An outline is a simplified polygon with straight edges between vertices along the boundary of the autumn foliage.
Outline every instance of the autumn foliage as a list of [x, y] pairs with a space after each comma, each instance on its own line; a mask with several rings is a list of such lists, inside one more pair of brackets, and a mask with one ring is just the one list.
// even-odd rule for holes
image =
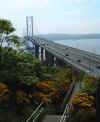
[[[16, 91], [14, 95], [16, 97], [16, 101], [14, 102], [19, 105], [19, 104], [38, 104], [41, 101], [45, 102], [45, 103], [53, 103], [53, 102], [59, 102], [59, 100], [61, 100], [62, 97], [63, 97], [64, 94], [66, 93], [71, 83], [69, 80], [65, 80], [65, 81], [39, 81], [34, 84], [34, 87], [31, 89], [31, 91], [28, 92], [20, 89], [15, 91]], [[8, 93], [10, 97], [10, 92], [11, 92], [10, 89], [8, 90], [8, 86], [1, 82], [0, 82], [0, 101], [7, 100]], [[7, 92], [10, 91], [9, 93]], [[63, 87], [63, 89], [61, 89]], [[34, 88], [35, 87], [35, 88]]]
[[60, 99], [61, 93], [64, 94], [66, 92], [67, 92], [68, 89], [70, 85], [70, 82], [65, 81], [63, 91], [62, 89], [62, 93], [60, 90], [61, 90], [60, 87], [59, 85], [59, 87], [55, 84], [59, 83], [57, 84], [60, 85], [62, 84], [58, 82], [63, 82], [61, 81], [45, 81], [43, 82], [37, 82], [36, 85], [37, 90], [38, 88], [37, 94], [40, 99], [44, 102], [47, 103], [51, 103], [55, 101], [59, 101]]
[[1, 82], [0, 83], [0, 102], [2, 102], [8, 99], [8, 95], [9, 89], [8, 91], [8, 86]]
[[94, 97], [93, 96], [89, 96], [88, 93], [84, 92], [76, 94], [72, 101], [72, 103], [74, 107], [74, 113], [76, 117], [78, 120], [76, 121], [79, 121], [79, 119], [84, 119], [80, 121], [84, 122], [83, 121], [83, 120], [87, 122], [91, 120], [95, 120], [96, 116], [96, 111], [94, 103]]
[[16, 92], [16, 103], [19, 104], [24, 104], [25, 103], [30, 104], [30, 101], [26, 93], [21, 90], [20, 90]]
[[94, 94], [96, 91], [97, 86], [98, 82], [98, 78], [95, 77], [90, 75], [87, 75], [84, 80], [84, 88], [88, 90], [86, 91], [91, 94]]
[[77, 93], [72, 101], [73, 104], [76, 105], [77, 105], [82, 108], [88, 109], [92, 107], [93, 107], [94, 103], [94, 97], [92, 96], [90, 96], [86, 93], [79, 93], [78, 95]]

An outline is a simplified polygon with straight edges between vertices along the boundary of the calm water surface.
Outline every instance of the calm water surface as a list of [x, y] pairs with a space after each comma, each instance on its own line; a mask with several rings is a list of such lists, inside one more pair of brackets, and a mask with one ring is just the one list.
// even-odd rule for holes
[[100, 55], [100, 39], [83, 39], [79, 40], [66, 40], [54, 41], [57, 43], [63, 44], [69, 46], [83, 50], [84, 50], [95, 53], [96, 54]]

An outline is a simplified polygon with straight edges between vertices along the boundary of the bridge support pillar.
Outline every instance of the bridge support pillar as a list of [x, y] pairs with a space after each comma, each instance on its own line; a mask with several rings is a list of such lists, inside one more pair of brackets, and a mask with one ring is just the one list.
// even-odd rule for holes
[[45, 51], [46, 64], [49, 66], [53, 66], [54, 64], [54, 57], [51, 53], [46, 50]]
[[37, 45], [35, 45], [35, 55], [38, 59], [39, 57], [39, 46]]
[[41, 48], [41, 61], [45, 60], [44, 59], [44, 50], [42, 46]]
[[45, 61], [46, 65], [48, 65], [49, 59], [48, 55], [48, 51], [45, 50]]
[[65, 65], [64, 61], [60, 60], [62, 59], [56, 58], [55, 62], [56, 66], [65, 66]]
[[54, 54], [53, 56], [50, 52], [49, 57], [49, 63], [52, 67], [54, 64]]

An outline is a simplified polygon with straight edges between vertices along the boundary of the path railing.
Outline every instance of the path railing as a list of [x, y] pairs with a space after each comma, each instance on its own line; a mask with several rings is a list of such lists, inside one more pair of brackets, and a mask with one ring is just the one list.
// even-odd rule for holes
[[65, 110], [64, 111], [61, 117], [59, 122], [64, 122], [68, 119], [70, 118], [70, 111], [72, 108], [72, 104], [66, 104]]
[[65, 97], [61, 106], [61, 114], [64, 110], [65, 106], [68, 102], [70, 98], [75, 87], [76, 81], [73, 81], [69, 88], [69, 89]]
[[43, 106], [44, 103], [42, 101], [40, 104], [30, 116], [26, 121], [26, 122], [30, 122], [32, 120], [34, 122], [35, 122], [35, 120], [39, 117], [43, 110], [44, 110], [42, 106]]

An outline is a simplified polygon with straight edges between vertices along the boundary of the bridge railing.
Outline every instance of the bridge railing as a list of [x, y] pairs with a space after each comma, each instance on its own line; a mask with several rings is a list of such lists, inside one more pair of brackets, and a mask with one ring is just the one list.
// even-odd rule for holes
[[[78, 49], [68, 46], [67, 46], [53, 42], [54, 41], [49, 41], [45, 39], [37, 38], [32, 39], [36, 41], [34, 41], [35, 43], [35, 44], [41, 47], [42, 47], [53, 55], [59, 59], [64, 60], [62, 61], [72, 67], [74, 67], [77, 71], [77, 69], [81, 71], [83, 71], [87, 73], [92, 72], [92, 74], [98, 76], [100, 75], [100, 70], [99, 72], [98, 66], [100, 66], [100, 56], [90, 52]], [[69, 56], [66, 57], [66, 53], [69, 53]], [[77, 61], [79, 58], [80, 62], [80, 63]]]

